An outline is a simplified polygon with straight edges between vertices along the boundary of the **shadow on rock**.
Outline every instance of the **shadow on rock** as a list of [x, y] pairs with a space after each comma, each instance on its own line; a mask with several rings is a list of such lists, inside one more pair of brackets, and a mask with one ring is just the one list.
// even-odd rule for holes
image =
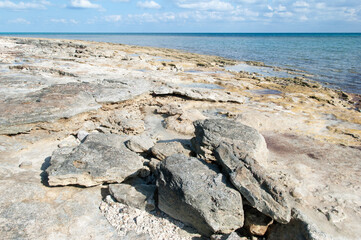
[[49, 182], [48, 173], [47, 174], [46, 169], [50, 166], [50, 162], [51, 158], [50, 156], [46, 158], [45, 158], [44, 162], [41, 167], [40, 170], [42, 170], [42, 173], [40, 175], [41, 179], [41, 183], [46, 186], [49, 187], [49, 183], [48, 180]]

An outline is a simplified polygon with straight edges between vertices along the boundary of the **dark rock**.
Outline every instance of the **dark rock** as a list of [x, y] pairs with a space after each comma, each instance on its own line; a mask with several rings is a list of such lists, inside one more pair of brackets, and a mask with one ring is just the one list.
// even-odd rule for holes
[[214, 165], [207, 164], [200, 159], [189, 157], [179, 154], [175, 154], [165, 159], [158, 167], [159, 176], [157, 182], [158, 190], [159, 208], [170, 216], [193, 226], [203, 235], [210, 236], [215, 232], [224, 233], [230, 233], [243, 226], [243, 212], [241, 195], [228, 184], [225, 178]]
[[49, 185], [53, 186], [66, 185], [80, 185], [88, 187], [104, 183], [119, 183], [129, 177], [136, 175], [143, 166], [141, 157], [136, 154], [125, 147], [123, 138], [117, 135], [105, 134], [89, 134], [82, 144], [75, 148], [62, 148], [55, 151], [51, 158], [50, 167], [46, 170], [49, 176]]

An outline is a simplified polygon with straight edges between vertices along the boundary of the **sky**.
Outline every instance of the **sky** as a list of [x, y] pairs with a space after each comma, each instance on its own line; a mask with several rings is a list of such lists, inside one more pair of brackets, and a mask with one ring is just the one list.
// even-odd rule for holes
[[322, 1], [308, 0], [203, 0], [198, 1], [190, 0], [29, 0], [0, 0], [0, 32], [132, 32], [244, 32], [248, 33], [252, 32], [361, 32], [361, 0], [326, 0]]

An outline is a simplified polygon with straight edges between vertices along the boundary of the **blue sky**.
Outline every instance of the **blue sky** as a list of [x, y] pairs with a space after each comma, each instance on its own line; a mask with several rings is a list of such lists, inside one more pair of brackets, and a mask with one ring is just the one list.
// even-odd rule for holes
[[361, 0], [326, 0], [322, 1], [306, 0], [224, 0], [202, 0], [198, 1], [190, 0], [49, 0], [0, 0], [0, 32], [361, 32]]

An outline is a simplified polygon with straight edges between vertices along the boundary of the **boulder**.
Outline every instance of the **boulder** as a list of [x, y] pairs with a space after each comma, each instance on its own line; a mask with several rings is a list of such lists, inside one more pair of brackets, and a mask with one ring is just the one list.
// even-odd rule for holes
[[109, 192], [117, 201], [132, 207], [134, 207], [142, 210], [151, 211], [155, 209], [154, 192], [155, 194], [156, 187], [155, 185], [137, 184], [133, 186], [128, 184], [110, 184], [109, 187]]
[[235, 156], [234, 149], [224, 144], [221, 144], [215, 151], [215, 155], [217, 159], [217, 162], [221, 164], [223, 170], [228, 174], [230, 179], [233, 184], [240, 192], [245, 199], [249, 202], [251, 206], [255, 208], [264, 214], [281, 223], [289, 223], [291, 216], [291, 206], [286, 192], [282, 187], [282, 183], [281, 183], [267, 175], [267, 171], [252, 158], [248, 156], [241, 161]]
[[159, 164], [157, 184], [158, 188], [158, 207], [170, 216], [193, 226], [202, 234], [206, 236], [211, 236], [214, 232], [228, 234], [243, 226], [243, 215], [242, 198], [238, 191], [232, 188], [225, 178], [214, 165], [208, 164], [199, 159], [185, 156], [180, 154], [176, 154], [167, 158]]
[[189, 156], [191, 152], [190, 150], [184, 148], [184, 146], [179, 142], [174, 142], [159, 142], [154, 145], [155, 146], [151, 148], [151, 151], [154, 156], [160, 160], [164, 160], [167, 157], [177, 153]]
[[195, 138], [192, 139], [192, 143], [198, 157], [200, 157], [209, 160], [215, 160], [213, 153], [214, 151], [221, 143], [234, 146], [234, 152], [239, 159], [241, 160], [247, 156], [252, 157], [261, 164], [266, 166], [268, 155], [268, 149], [264, 137], [255, 129], [235, 121], [224, 119], [208, 119], [194, 122], [195, 130]]
[[134, 152], [140, 153], [148, 151], [148, 150], [154, 146], [154, 142], [153, 141], [150, 137], [146, 136], [132, 136], [129, 140], [125, 142], [125, 144], [128, 148]]
[[129, 177], [136, 175], [143, 166], [142, 158], [125, 147], [123, 138], [117, 135], [109, 134], [102, 134], [98, 133], [88, 135], [84, 142], [75, 148], [61, 148], [55, 151], [52, 156], [50, 162], [50, 166], [47, 170], [50, 186], [71, 185], [80, 185], [88, 187], [105, 183], [119, 183]]

